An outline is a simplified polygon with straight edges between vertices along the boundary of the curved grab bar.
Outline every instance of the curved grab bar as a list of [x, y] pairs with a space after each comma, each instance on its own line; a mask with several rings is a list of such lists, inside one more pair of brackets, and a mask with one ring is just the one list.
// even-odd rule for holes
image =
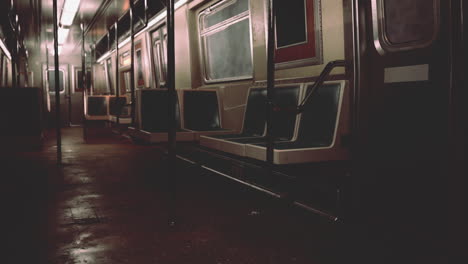
[[315, 92], [324, 82], [334, 68], [339, 67], [346, 67], [346, 61], [344, 60], [336, 60], [328, 63], [322, 71], [318, 78], [315, 82], [310, 90], [306, 95], [302, 101], [298, 106], [297, 109], [299, 113], [302, 112], [305, 105], [308, 101], [309, 99]]

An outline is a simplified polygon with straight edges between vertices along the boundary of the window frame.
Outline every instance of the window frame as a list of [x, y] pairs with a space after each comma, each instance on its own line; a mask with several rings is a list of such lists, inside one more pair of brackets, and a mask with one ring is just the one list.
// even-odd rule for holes
[[[80, 93], [84, 92], [84, 87], [80, 89], [78, 89], [80, 80], [79, 76], [79, 72], [83, 72], [81, 67], [74, 67], [74, 74], [73, 93]], [[90, 84], [92, 79], [92, 72], [91, 68], [87, 67], [86, 72], [87, 76], [89, 72], [89, 76], [86, 77], [86, 83]]]
[[[131, 54], [130, 50], [126, 50], [128, 51], [123, 52], [120, 54], [119, 55], [119, 71], [121, 67], [122, 68], [130, 67], [131, 63]], [[130, 63], [129, 61], [128, 64], [123, 63], [126, 61], [127, 57], [130, 58]]]
[[[167, 42], [166, 44], [167, 38], [167, 28], [165, 23], [160, 23], [162, 24], [157, 25], [155, 29], [150, 32], [149, 41], [150, 41], [151, 63], [153, 70], [153, 77], [155, 84], [155, 88], [165, 88], [167, 81], [167, 63], [166, 52], [167, 46], [166, 48]], [[159, 42], [160, 46], [159, 53], [160, 56], [155, 56], [157, 55], [155, 49], [156, 42]], [[159, 39], [155, 40], [157, 39], [153, 35], [158, 34]], [[155, 60], [159, 61], [157, 66]]]
[[440, 27], [440, 0], [431, 0], [433, 3], [434, 17], [434, 21], [433, 34], [431, 38], [427, 40], [421, 41], [411, 41], [411, 42], [395, 44], [390, 42], [388, 38], [386, 29], [385, 10], [385, 5], [384, 0], [371, 0], [372, 18], [372, 27], [374, 42], [374, 46], [379, 54], [382, 55], [386, 54], [388, 52], [399, 52], [425, 48], [429, 46], [434, 42], [437, 37], [439, 33]]
[[[116, 70], [113, 67], [114, 60], [112, 56], [109, 57], [103, 60], [105, 69], [106, 80], [106, 84], [110, 94], [113, 95], [114, 95], [116, 94], [115, 87], [116, 89], [115, 74], [111, 74]], [[111, 65], [111, 69], [109, 69], [108, 61], [109, 63], [109, 60]]]
[[[254, 74], [253, 44], [252, 21], [252, 16], [250, 8], [250, 0], [248, 0], [248, 10], [241, 13], [207, 28], [203, 28], [203, 17], [217, 10], [218, 11], [236, 2], [238, 0], [221, 0], [202, 9], [198, 15], [198, 36], [199, 46], [200, 66], [202, 73], [204, 83], [208, 84], [247, 80], [253, 79]], [[250, 55], [250, 62], [252, 66], [251, 75], [216, 79], [209, 79], [209, 73], [208, 57], [206, 54], [206, 41], [204, 37], [220, 32], [230, 26], [245, 20], [245, 19], [249, 19], [249, 33]]]
[[[134, 56], [134, 74], [136, 74], [135, 78], [136, 84], [135, 83], [135, 88], [144, 88], [146, 83], [144, 70], [145, 66], [144, 65], [143, 42], [140, 40], [135, 42], [134, 46], [135, 50]], [[140, 64], [139, 66], [138, 59], [138, 53], [140, 53]], [[141, 80], [139, 74], [141, 71]], [[142, 83], [139, 82], [141, 81]]]
[[[275, 69], [283, 69], [323, 64], [323, 54], [322, 29], [321, 0], [304, 0], [305, 7], [306, 29], [306, 40], [307, 41], [278, 48], [277, 45], [277, 40], [276, 23], [275, 26]], [[288, 56], [292, 56], [291, 53], [302, 53], [303, 50], [311, 49], [315, 47], [315, 56], [311, 57], [299, 57], [287, 58]], [[308, 19], [312, 13], [313, 18], [312, 20]], [[310, 42], [313, 36], [314, 41]]]
[[[48, 72], [55, 72], [55, 69], [51, 68], [45, 70], [47, 78], [46, 79], [46, 84], [48, 88], [49, 92], [49, 94], [56, 94], [56, 92], [54, 88], [53, 92], [50, 88]], [[64, 94], [66, 91], [67, 80], [64, 69], [60, 68], [59, 67], [59, 72], [62, 72], [63, 76], [63, 90], [60, 91], [59, 94]]]

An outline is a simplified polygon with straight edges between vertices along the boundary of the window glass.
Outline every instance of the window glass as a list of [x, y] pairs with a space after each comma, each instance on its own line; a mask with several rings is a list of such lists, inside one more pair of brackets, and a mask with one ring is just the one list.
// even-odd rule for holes
[[249, 77], [252, 73], [251, 52], [250, 45], [249, 20], [244, 20], [232, 25], [223, 30], [210, 35], [206, 36], [206, 46], [207, 52], [206, 56], [208, 61], [208, 75], [209, 79], [220, 79], [238, 77]]
[[134, 4], [133, 22], [134, 28], [134, 32], [138, 32], [139, 31], [146, 26], [146, 13], [144, 0], [140, 0]]
[[143, 72], [142, 57], [142, 53], [141, 49], [140, 49], [136, 51], [137, 70], [137, 83], [138, 87], [144, 87], [145, 83], [144, 84]]
[[131, 90], [131, 72], [129, 71], [125, 71], [123, 75], [124, 75], [124, 79], [125, 89], [126, 92], [130, 92]]
[[121, 66], [127, 66], [131, 64], [131, 62], [130, 51], [128, 51], [124, 53], [120, 56], [120, 62]]
[[200, 25], [203, 59], [205, 74], [205, 78], [210, 81], [236, 79], [241, 79], [250, 78], [253, 73], [250, 31], [249, 0], [238, 0], [236, 1], [227, 1], [221, 2], [203, 11], [200, 17], [201, 21]]
[[153, 49], [153, 63], [155, 79], [159, 87], [163, 87], [166, 82], [166, 69], [167, 65], [166, 52], [167, 38], [166, 27], [161, 27], [152, 33]]
[[[49, 70], [48, 72], [48, 76], [49, 92], [54, 93], [55, 93], [55, 71], [53, 70]], [[61, 70], [59, 70], [59, 86], [60, 92], [63, 92], [65, 89], [64, 84], [64, 80], [63, 71]]]
[[232, 1], [227, 1], [223, 8], [212, 12], [208, 14], [204, 17], [204, 25], [205, 29], [210, 27], [242, 13], [249, 10], [248, 4], [249, 4], [248, 0], [234, 0]]
[[152, 0], [148, 1], [147, 0], [148, 10], [148, 18], [150, 18], [154, 16], [160, 12], [165, 8], [163, 1], [159, 1]]
[[106, 34], [102, 39], [97, 42], [95, 47], [96, 57], [97, 58], [99, 58], [107, 52], [109, 43], [108, 42], [108, 37]]
[[413, 0], [409, 1], [403, 0], [385, 0], [383, 3], [384, 8], [385, 26], [385, 34], [390, 44], [401, 44], [415, 42], [426, 42], [431, 40], [434, 33], [435, 17], [434, 0]]
[[114, 80], [113, 76], [114, 70], [112, 63], [112, 59], [110, 58], [109, 57], [106, 61], [106, 74], [108, 90], [110, 94], [114, 94], [115, 93], [114, 88]]
[[[83, 85], [82, 74], [82, 70], [80, 69], [81, 70], [77, 70], [77, 87], [75, 88], [75, 92], [79, 92], [83, 91]], [[86, 82], [88, 88], [90, 87], [91, 79], [91, 72], [89, 71], [87, 71]]]

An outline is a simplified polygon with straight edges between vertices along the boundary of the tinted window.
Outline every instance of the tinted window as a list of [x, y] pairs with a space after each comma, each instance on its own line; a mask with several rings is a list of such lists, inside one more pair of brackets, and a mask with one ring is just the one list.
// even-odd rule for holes
[[137, 72], [137, 81], [138, 87], [144, 86], [145, 84], [143, 76], [143, 72], [142, 57], [142, 53], [141, 49], [136, 51]]
[[108, 91], [112, 94], [114, 94], [114, 87], [113, 76], [114, 70], [112, 64], [112, 59], [110, 58], [109, 57], [106, 61], [106, 75], [107, 79]]
[[[83, 91], [83, 85], [82, 74], [82, 70], [78, 70], [77, 73], [77, 87], [75, 89], [76, 93], [77, 92]], [[87, 86], [85, 86], [89, 88], [91, 83], [91, 72], [89, 71], [87, 71], [86, 82]]]
[[385, 23], [385, 34], [390, 44], [401, 44], [415, 42], [426, 42], [431, 40], [434, 33], [435, 18], [434, 1], [436, 0], [413, 0], [409, 1], [405, 0], [383, 0]]
[[166, 72], [167, 62], [165, 54], [166, 54], [167, 37], [166, 28], [165, 26], [158, 28], [158, 29], [152, 33], [153, 49], [153, 63], [155, 78], [159, 87], [163, 87], [166, 82]]
[[[49, 92], [54, 93], [55, 91], [55, 71], [49, 70], [48, 73], [49, 91]], [[63, 71], [60, 70], [59, 73], [59, 86], [60, 92], [64, 91], [65, 87], [64, 86], [64, 80]]]
[[246, 0], [239, 0], [235, 1], [230, 1], [230, 3], [226, 4], [224, 8], [221, 8], [213, 12], [212, 12], [204, 17], [204, 27], [207, 28], [217, 24], [242, 13], [249, 10], [248, 4], [250, 3]]
[[252, 59], [250, 33], [249, 0], [238, 0], [236, 1], [224, 1], [205, 10], [201, 14], [201, 26], [200, 30], [201, 34], [203, 48], [205, 76], [206, 80], [214, 80], [237, 79], [250, 78], [252, 75]]
[[221, 79], [246, 76], [251, 76], [252, 72], [251, 52], [250, 41], [249, 20], [245, 20], [232, 25], [223, 30], [208, 36], [206, 36], [206, 58], [208, 62], [208, 79]]

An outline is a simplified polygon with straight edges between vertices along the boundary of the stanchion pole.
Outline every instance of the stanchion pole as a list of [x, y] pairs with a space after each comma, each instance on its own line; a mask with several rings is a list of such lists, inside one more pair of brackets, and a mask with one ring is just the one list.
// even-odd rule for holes
[[53, 22], [54, 36], [54, 52], [55, 74], [55, 91], [56, 125], [56, 129], [57, 159], [57, 163], [58, 165], [62, 164], [62, 149], [61, 130], [61, 126], [60, 103], [59, 70], [58, 44], [58, 40], [57, 9], [57, 0], [53, 0], [53, 18], [54, 24]]
[[177, 97], [175, 86], [175, 51], [174, 28], [174, 0], [166, 0], [167, 11], [167, 15], [166, 19], [168, 44], [167, 51], [167, 84], [169, 101], [168, 102], [169, 109], [168, 140], [168, 180], [170, 196], [169, 199], [169, 223], [172, 227], [176, 222], [176, 194], [177, 188], [176, 184], [177, 180], [176, 167], [176, 95]]

